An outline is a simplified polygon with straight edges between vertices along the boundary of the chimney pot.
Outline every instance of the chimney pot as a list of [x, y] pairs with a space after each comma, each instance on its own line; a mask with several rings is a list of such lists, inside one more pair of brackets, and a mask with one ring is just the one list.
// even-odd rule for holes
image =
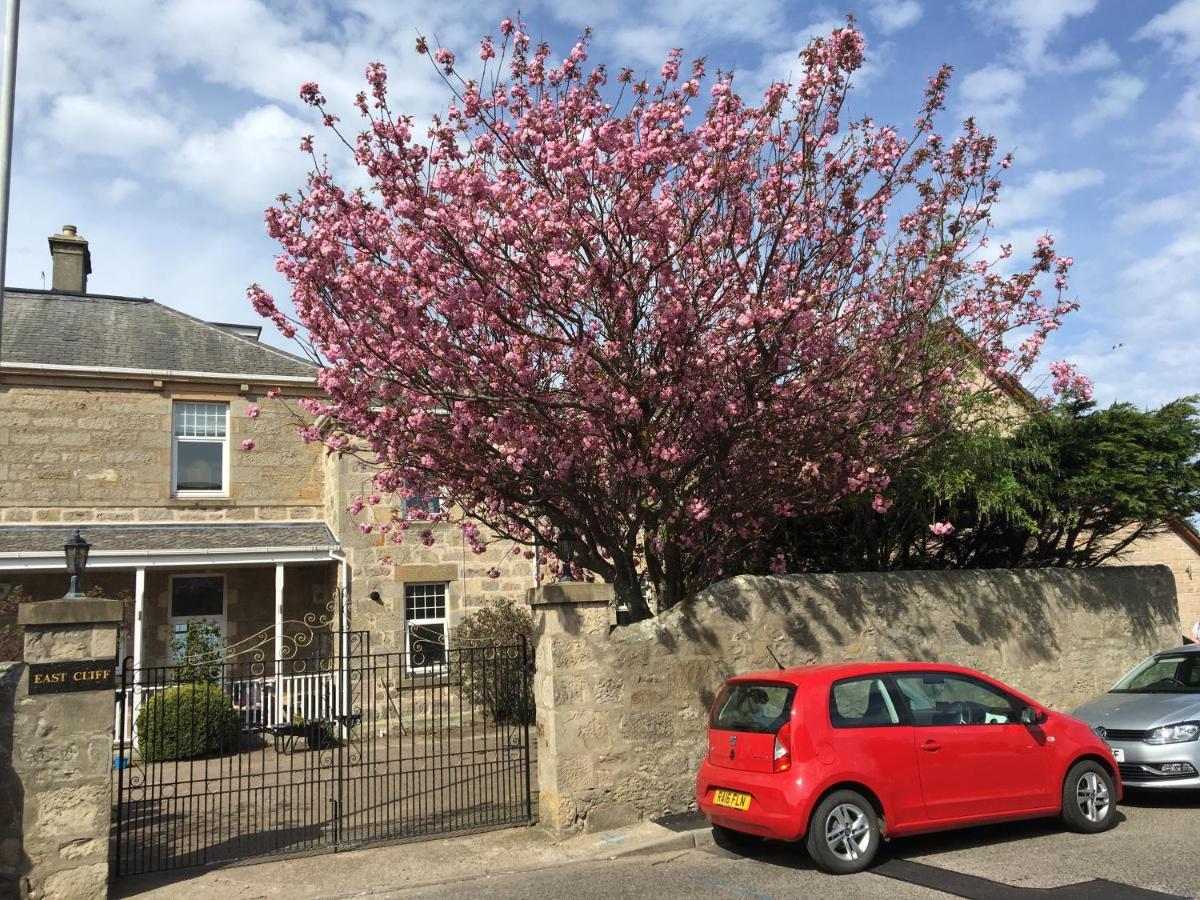
[[52, 290], [76, 293], [87, 293], [87, 278], [91, 271], [91, 262], [88, 241], [78, 234], [76, 226], [69, 224], [63, 226], [61, 233], [50, 236], [48, 240], [52, 257]]

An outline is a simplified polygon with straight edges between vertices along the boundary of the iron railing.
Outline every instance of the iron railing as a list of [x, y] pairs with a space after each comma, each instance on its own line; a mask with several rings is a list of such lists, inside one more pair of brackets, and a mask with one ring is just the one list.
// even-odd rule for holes
[[334, 649], [352, 644], [346, 653], [275, 661], [274, 674], [233, 661], [201, 667], [126, 668], [117, 697], [117, 743], [114, 780], [116, 873], [123, 875], [226, 862], [260, 856], [327, 850], [379, 841], [403, 840], [532, 822], [531, 656], [526, 642], [511, 646], [449, 648], [436, 671], [405, 653], [360, 653], [358, 642], [331, 642]]

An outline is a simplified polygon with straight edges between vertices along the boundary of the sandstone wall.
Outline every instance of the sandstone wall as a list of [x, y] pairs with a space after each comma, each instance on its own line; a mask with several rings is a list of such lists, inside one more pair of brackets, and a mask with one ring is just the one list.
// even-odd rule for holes
[[107, 895], [112, 794], [113, 701], [111, 691], [100, 690], [66, 693], [29, 694], [29, 664], [81, 660], [109, 661], [115, 656], [121, 603], [102, 599], [73, 599], [21, 604], [19, 616], [25, 627], [25, 661], [16, 688], [11, 721], [12, 767], [21, 813], [21, 847], [16, 850], [22, 896], [34, 900], [100, 900]]
[[1171, 569], [1174, 579], [1178, 598], [1179, 634], [1191, 636], [1193, 625], [1200, 620], [1200, 540], [1182, 523], [1174, 524], [1134, 542], [1114, 565], [1164, 565]]
[[[288, 408], [281, 401], [265, 399], [265, 386], [251, 386], [243, 393], [236, 386], [168, 384], [159, 389], [136, 385], [92, 387], [7, 383], [0, 386], [0, 520], [7, 522], [98, 522], [311, 520], [320, 519], [324, 487], [320, 448], [300, 442]], [[228, 498], [202, 499], [172, 498], [171, 474], [172, 402], [177, 399], [229, 402], [230, 489]], [[248, 404], [257, 403], [263, 412], [253, 421], [245, 415]], [[256, 446], [252, 453], [240, 450], [243, 439], [254, 439]]]
[[1147, 653], [1179, 644], [1174, 580], [1166, 566], [1064, 570], [1010, 570], [763, 577], [742, 576], [720, 583], [655, 619], [611, 630], [612, 613], [597, 585], [568, 587], [565, 594], [589, 593], [584, 602], [554, 601], [562, 586], [549, 586], [535, 595], [541, 822], [559, 833], [600, 829], [694, 806], [693, 779], [704, 750], [707, 710], [727, 675], [773, 667], [768, 646], [786, 666], [845, 660], [935, 660], [977, 667], [1058, 710], [1067, 710], [1109, 687]]
[[17, 690], [24, 667], [18, 663], [0, 662], [0, 897], [19, 897], [19, 879], [23, 871], [22, 828], [24, 791], [12, 765], [14, 714]]
[[[376, 530], [364, 535], [358, 525], [367, 523], [380, 524], [389, 521], [391, 510], [388, 500], [354, 518], [346, 511], [356, 496], [371, 494], [369, 471], [354, 458], [344, 457], [327, 460], [325, 517], [341, 542], [352, 570], [352, 628], [371, 631], [371, 649], [375, 652], [397, 652], [404, 649], [404, 587], [406, 583], [447, 582], [448, 619], [452, 630], [464, 616], [493, 596], [504, 596], [523, 601], [533, 582], [532, 564], [510, 542], [492, 541], [484, 554], [476, 555], [469, 549], [458, 524], [437, 523], [429, 527], [435, 540], [427, 547], [420, 538], [421, 525], [414, 523], [398, 544]], [[488, 573], [495, 567], [500, 577], [492, 578]], [[379, 593], [379, 601], [370, 599], [371, 592]]]

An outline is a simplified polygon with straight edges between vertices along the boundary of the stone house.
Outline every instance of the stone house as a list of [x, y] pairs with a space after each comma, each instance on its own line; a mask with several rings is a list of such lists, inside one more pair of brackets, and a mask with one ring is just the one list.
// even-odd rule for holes
[[[1200, 641], [1200, 534], [1191, 523], [1181, 518], [1173, 518], [1133, 542], [1118, 556], [1104, 563], [1113, 566], [1135, 565], [1140, 566], [1165, 565], [1170, 568], [1174, 578], [1178, 601], [1180, 633], [1185, 639]], [[994, 380], [1001, 401], [997, 408], [998, 422], [1016, 423], [1030, 416], [1039, 414], [1042, 408], [1036, 397], [1017, 380], [1009, 376], [1003, 376]]]
[[[523, 598], [535, 579], [531, 562], [499, 544], [480, 557], [470, 553], [457, 527], [441, 524], [432, 548], [415, 539], [388, 545], [378, 533], [364, 534], [345, 509], [367, 483], [368, 474], [355, 461], [330, 457], [297, 437], [296, 402], [318, 391], [311, 362], [260, 342], [259, 327], [201, 321], [151, 299], [89, 294], [90, 246], [70, 225], [49, 238], [54, 274], [51, 290], [6, 290], [0, 351], [0, 596], [19, 587], [36, 599], [61, 596], [67, 588], [62, 545], [78, 528], [92, 547], [84, 585], [128, 601], [121, 653], [140, 667], [168, 664], [173, 642], [195, 620], [215, 625], [233, 654], [284, 658], [311, 652], [314, 642], [341, 626], [368, 633], [372, 652], [412, 651], [420, 638], [427, 652], [407, 658], [412, 669], [435, 669], [443, 658], [437, 649], [467, 609], [498, 593]], [[409, 502], [436, 507], [440, 499], [428, 495]]]

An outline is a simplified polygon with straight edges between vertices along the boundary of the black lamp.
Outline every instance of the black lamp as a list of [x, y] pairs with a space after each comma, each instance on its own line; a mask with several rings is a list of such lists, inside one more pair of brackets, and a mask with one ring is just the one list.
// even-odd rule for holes
[[578, 549], [578, 539], [573, 531], [566, 529], [560, 531], [556, 546], [556, 554], [562, 564], [562, 569], [559, 580], [563, 582], [570, 582], [574, 581], [571, 568], [571, 562]]
[[76, 529], [73, 537], [64, 544], [67, 571], [71, 573], [70, 589], [65, 596], [69, 598], [80, 598], [85, 596], [80, 587], [80, 580], [86, 567], [91, 544], [82, 538], [78, 529]]

